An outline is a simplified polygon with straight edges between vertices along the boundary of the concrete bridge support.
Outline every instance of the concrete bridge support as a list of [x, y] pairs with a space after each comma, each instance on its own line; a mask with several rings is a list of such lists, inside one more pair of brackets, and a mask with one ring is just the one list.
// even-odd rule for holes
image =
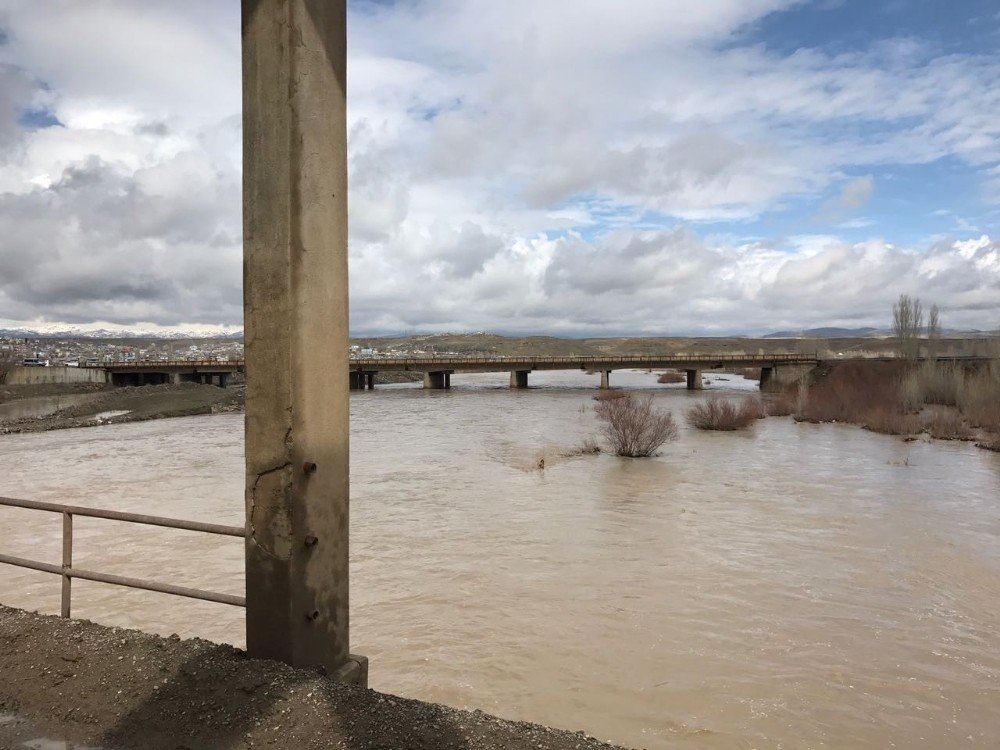
[[775, 371], [776, 368], [772, 367], [761, 367], [760, 386], [760, 390], [763, 391], [770, 390], [773, 386]]
[[512, 371], [510, 374], [510, 388], [515, 389], [524, 389], [528, 387], [528, 376], [530, 371], [522, 370], [517, 371]]
[[363, 390], [365, 386], [365, 373], [361, 372], [351, 371], [349, 374], [349, 390]]
[[423, 388], [433, 390], [450, 389], [451, 385], [450, 377], [453, 371], [436, 371], [424, 373]]
[[610, 378], [611, 370], [605, 370], [601, 372], [600, 389], [605, 390], [610, 389]]
[[702, 390], [703, 388], [701, 371], [696, 369], [685, 370], [686, 376], [686, 385], [688, 390]]
[[247, 386], [246, 411], [246, 638], [248, 655], [319, 670], [339, 680], [366, 684], [367, 660], [349, 653], [348, 549], [349, 531], [349, 369], [343, 365], [348, 343], [346, 84], [346, 0], [242, 0], [243, 93], [244, 307]]

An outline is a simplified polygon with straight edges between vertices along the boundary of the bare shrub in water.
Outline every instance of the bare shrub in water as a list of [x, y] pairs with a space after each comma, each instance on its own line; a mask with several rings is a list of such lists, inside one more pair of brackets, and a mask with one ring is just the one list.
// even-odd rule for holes
[[595, 408], [596, 415], [603, 421], [603, 433], [616, 455], [627, 457], [651, 457], [664, 443], [677, 439], [678, 430], [671, 413], [659, 410], [654, 406], [652, 395], [639, 396], [623, 393], [617, 397], [600, 399]]
[[605, 390], [601, 390], [592, 398], [596, 401], [602, 402], [624, 398], [628, 396], [628, 393], [618, 390], [607, 389]]
[[706, 401], [696, 405], [689, 409], [686, 414], [687, 420], [690, 425], [700, 430], [732, 431], [745, 429], [758, 419], [763, 410], [759, 399], [747, 398], [740, 404], [714, 395]]
[[765, 409], [768, 416], [789, 416], [795, 413], [797, 406], [796, 399], [791, 395], [787, 393], [781, 393], [766, 398], [763, 403]]
[[658, 378], [656, 382], [663, 384], [681, 383], [686, 381], [686, 377], [684, 374], [674, 371], [663, 372]]

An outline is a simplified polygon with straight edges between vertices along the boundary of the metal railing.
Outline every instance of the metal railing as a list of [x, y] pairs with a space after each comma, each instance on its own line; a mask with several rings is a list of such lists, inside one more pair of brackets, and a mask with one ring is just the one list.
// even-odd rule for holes
[[16, 566], [57, 575], [62, 577], [61, 616], [70, 618], [72, 579], [76, 578], [242, 607], [246, 606], [245, 597], [135, 578], [74, 568], [73, 563], [73, 516], [97, 518], [243, 538], [247, 535], [242, 527], [174, 519], [135, 513], [97, 509], [46, 502], [0, 497], [0, 505], [61, 514], [63, 522], [62, 533], [62, 563], [58, 565], [4, 554], [0, 554], [0, 563]]

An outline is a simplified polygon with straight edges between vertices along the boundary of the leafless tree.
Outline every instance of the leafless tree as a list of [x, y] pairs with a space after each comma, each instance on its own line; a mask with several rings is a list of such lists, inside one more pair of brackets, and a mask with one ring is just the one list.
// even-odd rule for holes
[[628, 457], [650, 457], [665, 443], [676, 439], [679, 432], [670, 412], [661, 411], [654, 406], [652, 395], [638, 396], [627, 394], [617, 398], [601, 400], [595, 407], [596, 414], [603, 422], [603, 433], [616, 455]]
[[937, 304], [933, 304], [929, 311], [928, 317], [927, 332], [929, 353], [933, 356], [938, 355], [939, 344], [942, 332], [940, 321], [940, 312]]
[[901, 354], [908, 358], [916, 358], [919, 352], [919, 337], [923, 327], [923, 310], [919, 298], [912, 298], [908, 295], [902, 294], [893, 306], [893, 334], [898, 343]]

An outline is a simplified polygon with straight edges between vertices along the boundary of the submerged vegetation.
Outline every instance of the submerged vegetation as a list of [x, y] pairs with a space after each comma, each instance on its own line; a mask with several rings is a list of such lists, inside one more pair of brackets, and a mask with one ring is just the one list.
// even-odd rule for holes
[[767, 416], [764, 405], [759, 398], [751, 397], [746, 397], [738, 404], [728, 399], [717, 396], [712, 396], [707, 400], [694, 406], [687, 410], [686, 417], [689, 424], [696, 429], [718, 431], [733, 431], [746, 429], [758, 419]]
[[615, 397], [605, 396], [600, 399], [594, 410], [603, 424], [603, 432], [614, 454], [625, 457], [650, 457], [664, 444], [677, 438], [678, 430], [671, 413], [657, 409], [654, 404], [652, 395], [636, 395], [607, 390], [606, 394], [617, 393]]

